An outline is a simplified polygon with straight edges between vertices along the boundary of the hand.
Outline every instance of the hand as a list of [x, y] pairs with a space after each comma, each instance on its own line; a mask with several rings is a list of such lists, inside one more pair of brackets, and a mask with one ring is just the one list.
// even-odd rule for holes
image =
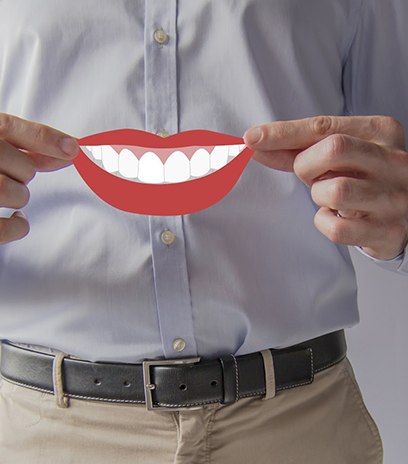
[[250, 129], [244, 135], [245, 144], [255, 151], [253, 158], [266, 166], [276, 169], [294, 172], [311, 190], [312, 199], [320, 208], [314, 218], [317, 229], [331, 240], [340, 244], [361, 246], [366, 253], [377, 259], [392, 259], [400, 254], [408, 243], [408, 154], [405, 147], [405, 136], [403, 127], [396, 119], [384, 116], [363, 116], [343, 117], [319, 116], [300, 120], [274, 122]]
[[[65, 134], [50, 127], [29, 121], [4, 113], [0, 113], [0, 207], [14, 208], [18, 209], [24, 207], [29, 201], [29, 192], [27, 185], [35, 176], [36, 171], [52, 171], [71, 164], [73, 159], [79, 150], [79, 145], [75, 140]], [[17, 211], [9, 218], [0, 218], [0, 244], [20, 239], [27, 235], [29, 231], [29, 225], [27, 220], [21, 212]]]

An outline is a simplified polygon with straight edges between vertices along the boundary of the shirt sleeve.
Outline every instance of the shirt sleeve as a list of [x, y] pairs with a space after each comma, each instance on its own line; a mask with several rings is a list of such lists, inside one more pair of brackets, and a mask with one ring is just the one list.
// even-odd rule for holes
[[408, 244], [404, 251], [398, 256], [393, 259], [387, 260], [381, 260], [373, 257], [366, 253], [361, 247], [355, 246], [354, 248], [362, 254], [367, 257], [380, 267], [400, 274], [404, 274], [408, 276]]
[[[345, 114], [354, 115], [387, 115], [398, 119], [403, 125], [408, 136], [408, 49], [407, 44], [408, 0], [362, 0], [359, 19], [356, 29], [343, 70], [343, 86], [345, 102]], [[408, 275], [408, 246], [400, 256], [390, 260], [380, 260], [373, 258], [367, 254], [359, 247], [354, 247], [382, 268]]]

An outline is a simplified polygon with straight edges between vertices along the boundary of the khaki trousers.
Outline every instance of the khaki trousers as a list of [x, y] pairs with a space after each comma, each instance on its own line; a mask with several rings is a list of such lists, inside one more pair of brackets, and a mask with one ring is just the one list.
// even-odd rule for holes
[[0, 393], [0, 459], [2, 464], [109, 464], [136, 463], [151, 464], [180, 463], [197, 464], [205, 463], [222, 464], [382, 464], [382, 445], [378, 430], [364, 404], [349, 361], [346, 360], [316, 375], [312, 384], [281, 392], [271, 399], [247, 398], [230, 405], [209, 405], [197, 410], [164, 412], [148, 412], [143, 405], [120, 405], [71, 399], [69, 409], [58, 408], [53, 395], [34, 391], [3, 381]]

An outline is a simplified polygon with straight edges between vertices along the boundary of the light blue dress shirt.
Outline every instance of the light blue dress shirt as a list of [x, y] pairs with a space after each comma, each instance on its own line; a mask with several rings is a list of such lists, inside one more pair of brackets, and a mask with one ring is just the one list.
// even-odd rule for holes
[[[31, 198], [25, 210], [32, 228], [27, 238], [0, 247], [0, 338], [58, 349], [87, 359], [133, 362], [146, 358], [208, 357], [230, 352], [238, 355], [270, 347], [283, 347], [341, 328], [351, 327], [359, 321], [355, 277], [347, 247], [334, 245], [314, 227], [313, 220], [317, 207], [311, 199], [310, 191], [294, 174], [274, 171], [252, 160], [231, 192], [214, 206], [190, 215], [162, 217], [126, 213], [106, 205], [87, 187], [73, 166], [50, 173], [38, 173], [30, 184]], [[206, 129], [241, 137], [248, 127], [277, 120], [295, 119], [324, 114], [389, 114], [399, 119], [408, 129], [408, 58], [406, 48], [407, 0], [89, 0], [1, 0], [0, 5], [0, 111], [45, 123], [77, 137], [114, 129], [131, 128], [172, 134], [193, 129]], [[398, 259], [380, 265], [408, 274], [408, 258], [402, 254]], [[158, 44], [153, 33], [160, 28], [168, 34], [168, 43]], [[165, 229], [175, 241], [162, 239]]]

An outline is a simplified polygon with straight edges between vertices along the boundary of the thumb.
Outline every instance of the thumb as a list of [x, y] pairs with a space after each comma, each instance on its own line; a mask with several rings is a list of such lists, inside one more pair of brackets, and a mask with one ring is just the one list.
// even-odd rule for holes
[[257, 149], [259, 142], [263, 137], [262, 131], [258, 128], [250, 128], [245, 133], [243, 137], [245, 144], [254, 151], [252, 158], [253, 159], [266, 166], [277, 170], [293, 172], [294, 160], [301, 150], [299, 149], [292, 149], [278, 148], [275, 150], [269, 148]]

